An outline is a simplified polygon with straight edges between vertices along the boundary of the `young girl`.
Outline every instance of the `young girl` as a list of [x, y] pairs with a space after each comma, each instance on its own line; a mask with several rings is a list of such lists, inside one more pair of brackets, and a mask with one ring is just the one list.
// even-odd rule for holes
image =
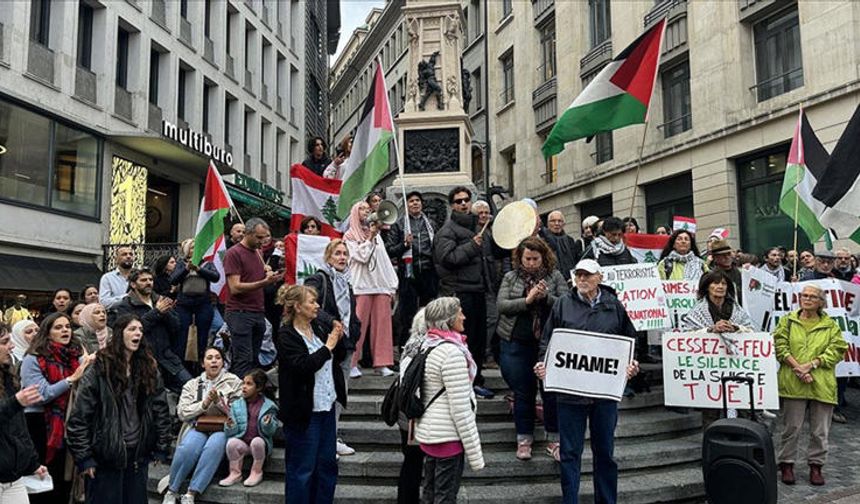
[[253, 459], [250, 475], [243, 483], [247, 488], [259, 484], [263, 476], [263, 466], [266, 456], [272, 451], [274, 434], [281, 426], [278, 416], [278, 405], [269, 398], [264, 396], [264, 392], [268, 385], [268, 377], [260, 368], [249, 372], [244, 378], [242, 388], [243, 400], [235, 400], [231, 405], [230, 418], [225, 427], [225, 432], [229, 439], [226, 446], [226, 452], [229, 462], [230, 474], [218, 483], [222, 486], [230, 486], [241, 480], [244, 457], [250, 452]]

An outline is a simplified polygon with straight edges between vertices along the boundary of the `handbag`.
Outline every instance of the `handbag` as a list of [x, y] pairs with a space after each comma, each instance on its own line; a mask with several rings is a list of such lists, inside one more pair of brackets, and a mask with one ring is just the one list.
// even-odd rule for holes
[[399, 420], [399, 408], [397, 402], [397, 398], [399, 394], [400, 382], [400, 377], [398, 376], [392, 383], [388, 390], [386, 392], [381, 405], [381, 416], [386, 425], [393, 426]]
[[224, 431], [225, 424], [229, 418], [225, 415], [202, 415], [196, 418], [194, 429], [197, 431], [203, 433], [211, 433]]

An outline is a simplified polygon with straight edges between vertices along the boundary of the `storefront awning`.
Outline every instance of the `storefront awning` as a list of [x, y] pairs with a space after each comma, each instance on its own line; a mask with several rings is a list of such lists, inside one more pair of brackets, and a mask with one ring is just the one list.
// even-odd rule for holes
[[[205, 178], [208, 168], [209, 159], [204, 155], [162, 136], [155, 134], [117, 134], [107, 137], [110, 141], [164, 162]], [[220, 163], [217, 170], [223, 175], [235, 173], [236, 170]]]
[[98, 284], [102, 273], [94, 264], [5, 254], [0, 254], [0, 290], [14, 290], [51, 292], [61, 287], [75, 290], [86, 284]]
[[244, 205], [256, 208], [267, 206], [273, 206], [277, 208], [278, 215], [283, 219], [288, 221], [291, 217], [291, 212], [290, 208], [278, 204], [272, 201], [267, 200], [237, 187], [229, 183], [225, 183], [227, 191], [235, 203], [240, 203]]

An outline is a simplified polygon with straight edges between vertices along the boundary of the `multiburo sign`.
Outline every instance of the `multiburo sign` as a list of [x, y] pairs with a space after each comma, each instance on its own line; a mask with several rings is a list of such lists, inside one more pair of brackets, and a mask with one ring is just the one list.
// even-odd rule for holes
[[162, 120], [162, 135], [199, 152], [210, 158], [227, 166], [232, 167], [233, 161], [233, 157], [231, 153], [226, 151], [222, 148], [212, 144], [206, 136], [195, 131], [189, 127], [184, 129], [166, 120]]

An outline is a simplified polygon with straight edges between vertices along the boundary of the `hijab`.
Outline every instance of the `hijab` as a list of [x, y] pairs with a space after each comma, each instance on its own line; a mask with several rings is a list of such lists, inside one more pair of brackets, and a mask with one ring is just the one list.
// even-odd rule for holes
[[101, 329], [96, 330], [94, 320], [94, 313], [96, 309], [100, 307], [104, 310], [103, 304], [95, 303], [91, 303], [83, 308], [79, 315], [79, 319], [82, 328], [96, 336], [100, 350], [104, 348], [107, 342], [109, 334], [108, 328], [106, 326]]
[[362, 242], [370, 239], [370, 231], [367, 222], [362, 219], [360, 209], [362, 204], [366, 204], [363, 200], [354, 204], [350, 210], [349, 221], [349, 228], [343, 237], [347, 240], [357, 242]]
[[29, 342], [25, 338], [24, 333], [26, 328], [31, 324], [38, 326], [34, 321], [28, 319], [26, 320], [22, 320], [13, 325], [11, 333], [11, 339], [14, 345], [14, 347], [12, 351], [13, 355], [18, 362], [22, 361], [29, 346]]

